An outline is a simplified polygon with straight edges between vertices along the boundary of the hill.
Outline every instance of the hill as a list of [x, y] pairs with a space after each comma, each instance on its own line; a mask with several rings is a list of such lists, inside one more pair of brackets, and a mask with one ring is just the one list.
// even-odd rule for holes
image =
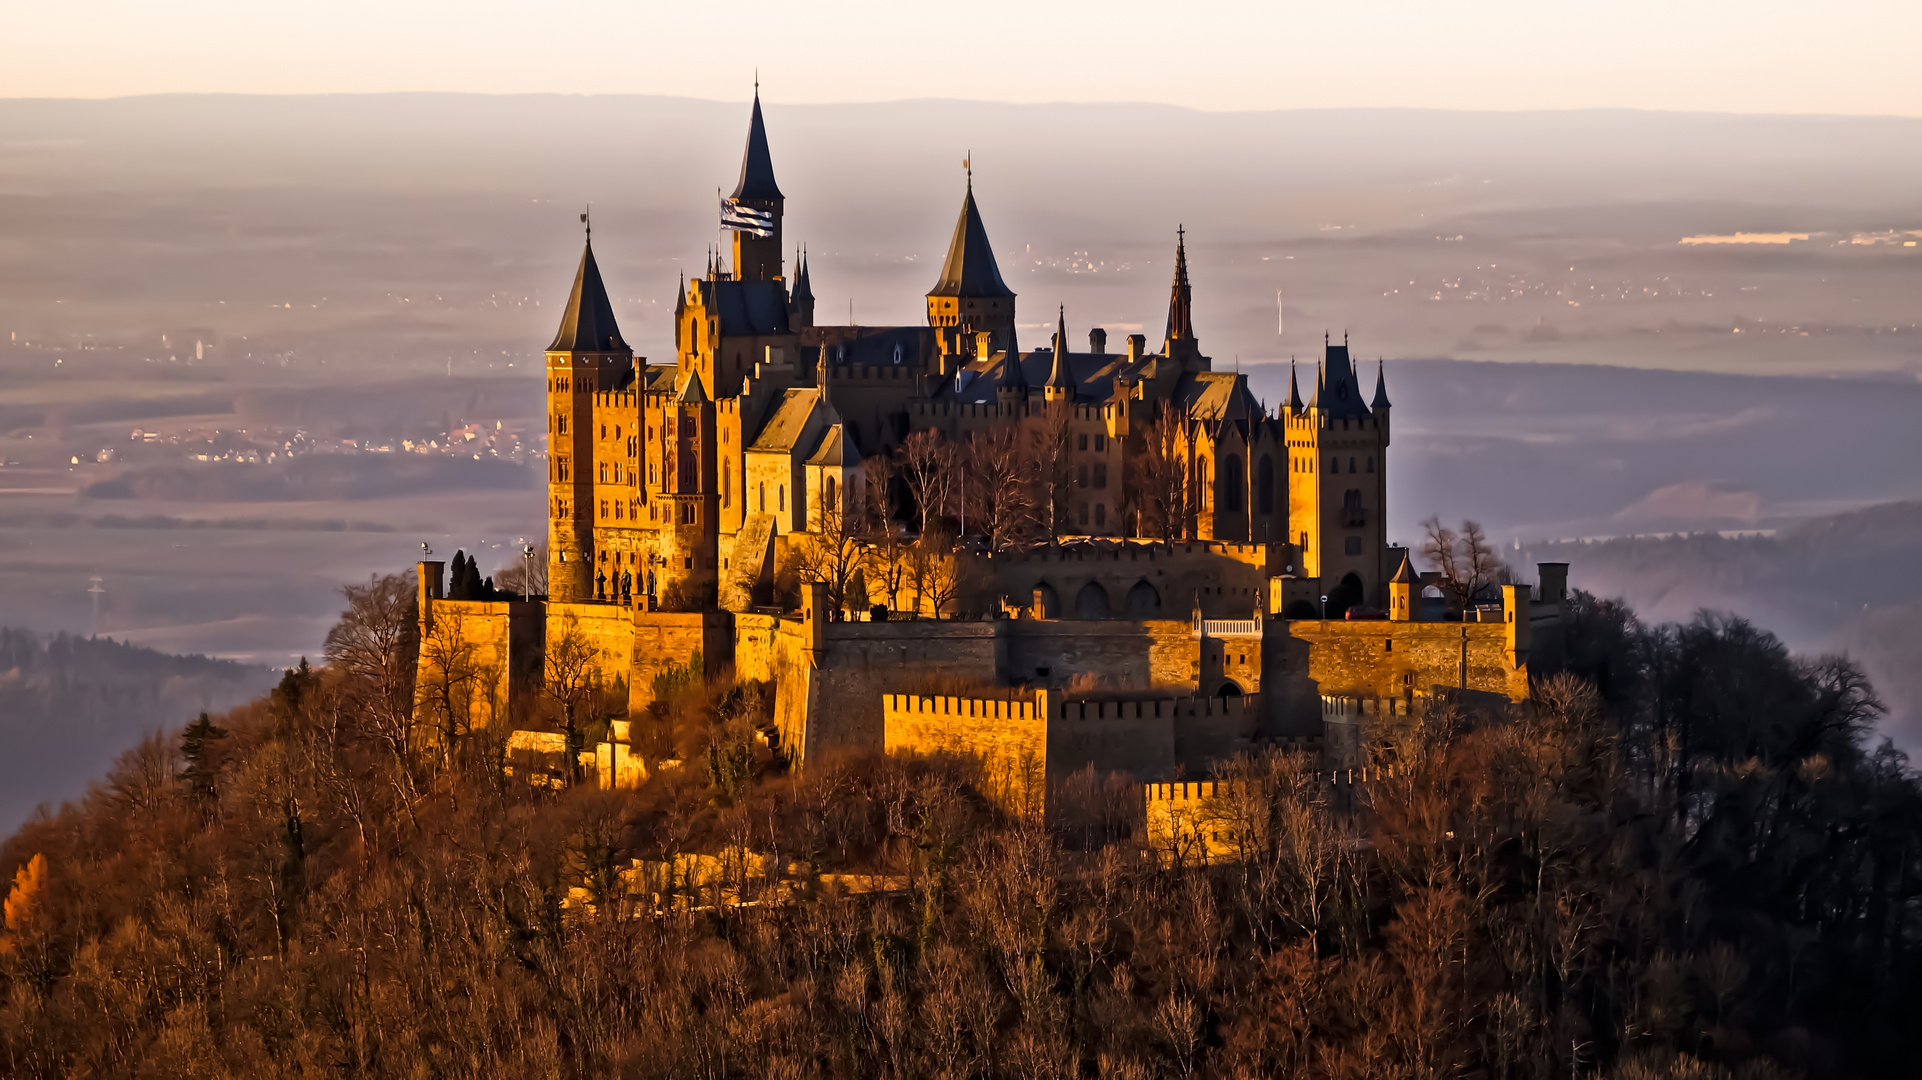
[[0, 844], [6, 927], [0, 938], [0, 1061], [12, 1076], [1117, 1077], [1595, 1076], [1623, 1080], [1770, 1080], [1911, 1075], [1922, 977], [1914, 913], [1922, 884], [1922, 785], [1896, 754], [1873, 746], [1871, 689], [1848, 664], [1798, 662], [1770, 635], [1729, 617], [1646, 627], [1624, 608], [1581, 594], [1574, 601], [1568, 672], [1545, 678], [1529, 711], [1480, 717], [1446, 707], [1377, 730], [1376, 762], [1394, 767], [1355, 800], [1335, 800], [1306, 759], [1261, 752], [1220, 764], [1216, 796], [1197, 803], [1193, 829], [1213, 831], [1229, 857], [1202, 861], [1190, 845], [1148, 841], [1129, 805], [1093, 777], [1063, 790], [1046, 823], [997, 811], [965, 760], [854, 758], [816, 762], [795, 776], [751, 738], [764, 702], [754, 686], [686, 684], [631, 721], [679, 755], [633, 790], [529, 784], [494, 731], [433, 734], [394, 720], [392, 671], [406, 657], [404, 632], [329, 669], [289, 671], [269, 697], [128, 753], [87, 797]]
[[101, 638], [86, 638], [60, 633], [47, 638], [21, 629], [0, 628], [0, 735], [8, 749], [0, 764], [0, 828], [15, 828], [40, 802], [74, 797], [118, 755], [154, 731], [174, 729], [200, 711], [220, 712], [253, 698], [273, 682], [270, 670], [199, 656], [177, 656]]

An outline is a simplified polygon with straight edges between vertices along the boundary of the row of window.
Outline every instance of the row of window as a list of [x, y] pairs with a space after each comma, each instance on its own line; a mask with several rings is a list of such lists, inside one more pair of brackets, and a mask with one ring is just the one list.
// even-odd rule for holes
[[[1375, 470], [1375, 464], [1372, 455], [1365, 457], [1365, 467], [1357, 468], [1358, 457], [1351, 456], [1348, 460], [1348, 473], [1366, 472], [1372, 474]], [[1314, 458], [1298, 457], [1293, 460], [1295, 472], [1313, 473], [1315, 464]], [[1339, 457], [1330, 456], [1327, 471], [1338, 475], [1342, 471]]]

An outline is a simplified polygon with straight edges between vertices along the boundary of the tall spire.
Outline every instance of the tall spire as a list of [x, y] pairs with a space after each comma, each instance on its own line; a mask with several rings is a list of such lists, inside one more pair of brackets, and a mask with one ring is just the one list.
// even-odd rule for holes
[[1074, 383], [1070, 373], [1068, 335], [1065, 323], [1065, 305], [1061, 305], [1058, 317], [1058, 324], [1053, 347], [1052, 368], [1045, 385], [1051, 396], [1072, 394]]
[[972, 193], [971, 178], [940, 277], [927, 295], [931, 297], [1010, 298], [1016, 296], [1003, 280]]
[[731, 197], [735, 199], [762, 200], [779, 200], [784, 198], [775, 181], [758, 92], [758, 81], [757, 77], [748, 136], [739, 181]]
[[797, 267], [795, 284], [793, 290], [792, 297], [793, 301], [813, 301], [814, 297], [811, 291], [811, 282], [804, 248], [797, 255]]
[[1192, 312], [1192, 292], [1185, 255], [1185, 227], [1177, 227], [1178, 242], [1164, 342], [1163, 353], [1171, 358], [1187, 360], [1200, 356], [1194, 332]]
[[562, 321], [555, 338], [548, 348], [548, 352], [631, 352], [621, 336], [589, 240], [584, 249]]
[[1303, 404], [1299, 394], [1294, 357], [1291, 356], [1290, 373], [1290, 385], [1287, 405], [1288, 411], [1292, 414], [1299, 414], [1303, 409]]
[[1391, 407], [1385, 388], [1384, 366], [1382, 360], [1378, 356], [1378, 372], [1377, 383], [1370, 406], [1371, 410], [1387, 409]]
[[683, 267], [678, 273], [677, 298], [675, 312], [677, 318], [685, 312], [686, 304], [685, 271]]

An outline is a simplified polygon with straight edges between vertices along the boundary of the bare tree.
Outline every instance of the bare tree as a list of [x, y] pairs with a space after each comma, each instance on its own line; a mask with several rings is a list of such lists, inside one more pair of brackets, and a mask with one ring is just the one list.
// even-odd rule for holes
[[[543, 691], [559, 705], [571, 755], [579, 749], [583, 711], [590, 708], [598, 693], [602, 680], [601, 651], [580, 628], [578, 616], [570, 612], [564, 620], [561, 633], [547, 641]], [[572, 775], [575, 766], [570, 755], [567, 772]]]
[[907, 546], [900, 526], [893, 516], [892, 481], [898, 475], [893, 458], [877, 455], [866, 462], [867, 541], [862, 569], [869, 586], [870, 601], [874, 600], [878, 592], [886, 596], [886, 605], [891, 611], [899, 609], [900, 595], [907, 577]]
[[1127, 490], [1138, 515], [1137, 534], [1168, 542], [1181, 538], [1185, 533], [1189, 506], [1187, 449], [1189, 440], [1188, 423], [1173, 402], [1163, 402], [1155, 416], [1142, 426], [1140, 444], [1129, 465]]
[[790, 548], [793, 570], [798, 577], [825, 582], [828, 586], [830, 606], [837, 610], [847, 608], [851, 585], [861, 573], [867, 560], [863, 514], [842, 512], [817, 500], [811, 511], [808, 532], [795, 536]]
[[330, 666], [347, 677], [343, 688], [376, 729], [393, 732], [408, 726], [413, 707], [417, 660], [420, 652], [418, 603], [413, 583], [403, 575], [372, 576], [366, 585], [352, 585], [342, 588], [348, 606], [327, 636], [323, 652]]
[[1500, 579], [1507, 572], [1479, 523], [1464, 519], [1460, 532], [1444, 527], [1437, 514], [1423, 522], [1424, 540], [1421, 553], [1432, 569], [1441, 575], [1441, 586], [1449, 593], [1454, 606], [1464, 611], [1472, 602], [1482, 588]]
[[1036, 507], [1033, 464], [1029, 442], [1018, 427], [1004, 426], [982, 431], [968, 444], [966, 456], [966, 493], [970, 519], [993, 551], [1023, 538], [1033, 527]]
[[[421, 668], [418, 684], [421, 722], [431, 723], [440, 743], [443, 761], [451, 764], [458, 741], [472, 732], [475, 709], [485, 704], [488, 722], [498, 720], [501, 703], [491, 684], [497, 682], [494, 671], [470, 632], [464, 612], [445, 607], [434, 611], [423, 633], [420, 652]], [[383, 730], [383, 736], [399, 759], [407, 761], [414, 750], [414, 723], [398, 720]]]
[[931, 520], [944, 516], [951, 510], [958, 487], [958, 463], [955, 448], [937, 429], [926, 429], [908, 436], [899, 450], [900, 474], [916, 504], [920, 534], [926, 535]]
[[913, 549], [913, 573], [919, 599], [938, 620], [971, 587], [973, 563], [965, 554], [957, 550], [952, 537], [944, 533], [937, 532], [919, 537]]
[[1051, 541], [1071, 532], [1071, 503], [1074, 479], [1072, 405], [1056, 403], [1038, 415], [1029, 417], [1023, 424], [1027, 433], [1030, 499], [1035, 509], [1035, 517]]

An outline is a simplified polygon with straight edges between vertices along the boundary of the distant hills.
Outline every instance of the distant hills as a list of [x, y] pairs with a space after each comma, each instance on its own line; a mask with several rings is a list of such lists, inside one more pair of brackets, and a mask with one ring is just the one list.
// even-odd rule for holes
[[46, 636], [19, 629], [0, 628], [0, 738], [7, 750], [0, 758], [0, 830], [13, 830], [40, 802], [75, 798], [121, 753], [152, 731], [177, 729], [200, 711], [221, 712], [260, 695], [279, 674], [269, 669], [200, 656], [179, 656], [109, 640], [62, 634]]

